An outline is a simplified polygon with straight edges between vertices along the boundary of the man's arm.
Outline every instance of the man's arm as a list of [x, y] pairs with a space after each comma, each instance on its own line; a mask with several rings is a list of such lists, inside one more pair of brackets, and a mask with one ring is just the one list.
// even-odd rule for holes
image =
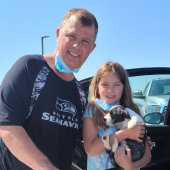
[[59, 169], [55, 168], [45, 155], [37, 148], [28, 135], [25, 130], [22, 126], [0, 126], [0, 136], [8, 148], [16, 158], [17, 158], [22, 162], [31, 168], [37, 170], [57, 170]]

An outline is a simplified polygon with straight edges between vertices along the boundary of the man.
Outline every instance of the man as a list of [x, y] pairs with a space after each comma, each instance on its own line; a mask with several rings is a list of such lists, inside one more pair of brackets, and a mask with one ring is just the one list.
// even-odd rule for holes
[[78, 8], [79, 9], [73, 9], [67, 12], [64, 17], [59, 28], [56, 30], [57, 38], [57, 48], [53, 54], [41, 56], [42, 55], [36, 55], [24, 56], [18, 60], [6, 75], [1, 85], [0, 98], [0, 170], [28, 170], [32, 169], [39, 170], [66, 170], [70, 169], [75, 148], [79, 129], [81, 128], [82, 114], [86, 101], [82, 87], [74, 77], [73, 73], [78, 71], [89, 55], [95, 47], [95, 41], [98, 29], [98, 24], [93, 14], [86, 10]]

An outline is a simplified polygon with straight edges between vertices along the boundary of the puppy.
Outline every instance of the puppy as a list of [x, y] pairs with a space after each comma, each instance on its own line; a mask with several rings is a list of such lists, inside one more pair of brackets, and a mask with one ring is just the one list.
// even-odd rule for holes
[[[116, 105], [118, 106], [113, 106], [107, 113], [105, 117], [104, 115], [104, 120], [107, 126], [115, 126], [117, 130], [117, 131], [126, 127], [130, 128], [134, 128], [132, 127], [136, 126], [137, 122], [144, 122], [142, 118], [137, 114], [130, 109], [126, 108], [126, 109], [122, 106], [120, 105]], [[118, 147], [119, 146], [123, 145], [128, 148], [131, 149], [132, 161], [133, 162], [138, 160], [142, 158], [144, 154], [145, 150], [145, 147], [146, 135], [144, 135], [143, 142], [138, 142], [134, 140], [128, 139], [126, 139], [118, 144], [117, 138], [114, 138], [113, 141], [112, 146], [109, 145], [109, 136], [107, 133], [103, 135], [102, 140], [106, 149], [106, 151], [110, 156], [111, 161], [114, 166], [115, 166], [117, 170], [125, 170], [117, 164], [114, 159], [114, 153]]]

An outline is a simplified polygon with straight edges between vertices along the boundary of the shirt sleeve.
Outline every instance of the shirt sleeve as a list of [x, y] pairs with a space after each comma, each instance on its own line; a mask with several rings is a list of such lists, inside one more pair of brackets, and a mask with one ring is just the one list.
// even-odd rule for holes
[[88, 117], [92, 118], [92, 114], [91, 109], [88, 109], [88, 105], [87, 105], [84, 112], [83, 117], [84, 119], [84, 117]]
[[30, 83], [28, 70], [27, 65], [25, 59], [26, 57], [22, 57], [17, 61], [7, 73], [1, 85], [0, 92], [0, 125], [18, 125], [22, 126], [25, 120], [27, 115], [28, 115], [30, 102], [31, 94], [31, 87]]

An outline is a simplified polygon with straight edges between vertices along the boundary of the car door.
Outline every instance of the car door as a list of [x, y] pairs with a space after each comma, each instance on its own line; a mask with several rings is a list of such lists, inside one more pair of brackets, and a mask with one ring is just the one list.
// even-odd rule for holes
[[[133, 100], [137, 104], [141, 111], [142, 116], [145, 117], [151, 113], [160, 113], [161, 117], [161, 121], [146, 123], [147, 135], [151, 137], [151, 141], [153, 142], [153, 150], [151, 151], [152, 157], [150, 163], [140, 169], [143, 170], [170, 170], [170, 99], [169, 101], [170, 95], [160, 95], [151, 96], [152, 100], [148, 102], [148, 98], [150, 86], [150, 82], [156, 79], [159, 80], [166, 79], [170, 79], [170, 68], [140, 68], [136, 69], [130, 69], [126, 70], [129, 76], [129, 79], [132, 90]], [[72, 166], [72, 170], [87, 170], [87, 164], [86, 166], [87, 161], [86, 154], [83, 147], [83, 143], [80, 139], [77, 143], [76, 149], [74, 157]], [[87, 94], [88, 94], [89, 85], [91, 80], [91, 77], [80, 81], [83, 85], [85, 89]], [[166, 88], [164, 85], [164, 89], [166, 92], [166, 94], [169, 94], [170, 90], [170, 83], [168, 82]]]
[[[162, 115], [162, 119], [160, 122], [156, 122], [146, 123], [147, 135], [151, 137], [151, 141], [153, 142], [153, 150], [151, 151], [152, 157], [151, 162], [147, 165], [144, 167], [140, 169], [145, 170], [169, 170], [170, 168], [170, 99], [169, 101], [170, 96], [168, 92], [169, 90], [170, 92], [170, 83], [168, 80], [166, 86], [163, 87], [165, 91], [165, 94], [163, 91], [163, 93], [159, 95], [155, 95], [151, 93], [149, 85], [154, 80], [159, 80], [160, 82], [165, 79], [169, 79], [170, 77], [170, 68], [142, 68], [140, 69], [131, 69], [127, 70], [127, 71], [129, 75], [129, 79], [131, 86], [132, 90], [132, 94], [136, 91], [142, 91], [143, 93], [144, 94], [140, 95], [133, 96], [134, 102], [140, 107], [141, 111], [143, 117], [147, 115], [148, 114], [158, 112]], [[164, 83], [159, 83], [162, 84]]]

